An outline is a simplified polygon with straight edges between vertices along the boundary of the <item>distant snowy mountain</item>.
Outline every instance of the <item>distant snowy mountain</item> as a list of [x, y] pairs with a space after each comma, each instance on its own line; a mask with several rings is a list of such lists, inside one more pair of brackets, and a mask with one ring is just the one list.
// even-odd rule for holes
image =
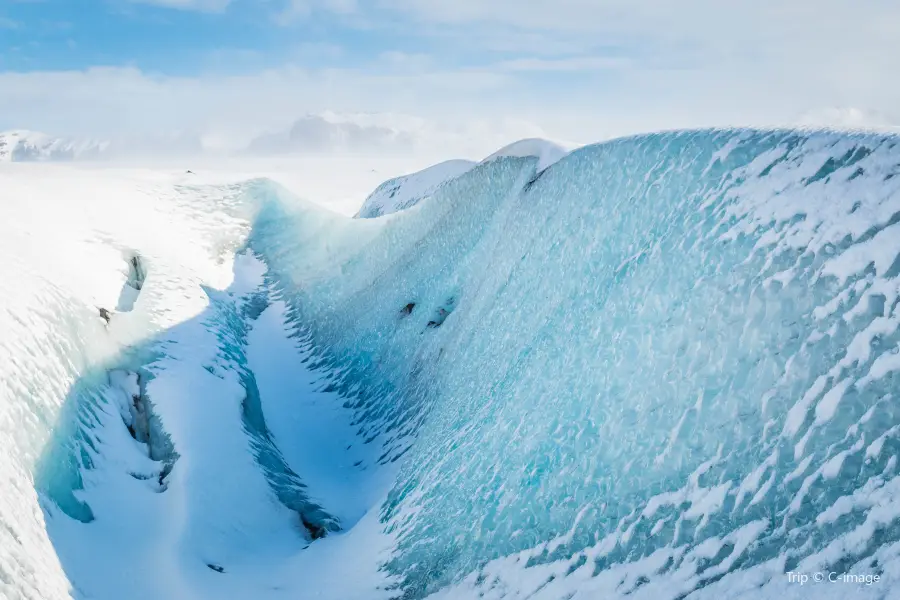
[[342, 153], [407, 152], [412, 148], [414, 143], [413, 136], [406, 131], [374, 124], [358, 123], [351, 120], [340, 120], [329, 116], [308, 115], [296, 121], [287, 131], [264, 134], [252, 140], [247, 149], [249, 153], [258, 155], [303, 154], [315, 153], [320, 154]]
[[433, 194], [443, 184], [462, 175], [472, 169], [476, 163], [465, 160], [449, 160], [412, 174], [391, 179], [381, 184], [365, 201], [357, 214], [355, 218], [373, 218], [392, 213], [411, 207]]
[[197, 156], [205, 152], [200, 136], [189, 132], [179, 132], [163, 134], [121, 136], [105, 140], [57, 136], [26, 130], [15, 130], [0, 133], [0, 162], [54, 162], [159, 157], [188, 156]]
[[[268, 158], [302, 156], [358, 156], [404, 158], [415, 157], [415, 169], [448, 156], [481, 156], [512, 138], [542, 136], [542, 132], [515, 122], [499, 121], [464, 125], [434, 122], [406, 115], [383, 113], [325, 113], [308, 114], [280, 128], [262, 134], [238, 129], [231, 131], [207, 129], [155, 132], [97, 132], [85, 137], [21, 129], [0, 132], [0, 161], [9, 162], [31, 161], [103, 161], [234, 156]], [[511, 156], [560, 156], [566, 152], [554, 144], [536, 139], [527, 139], [503, 150]]]
[[91, 140], [80, 140], [71, 138], [55, 137], [42, 133], [22, 130], [0, 132], [0, 162], [49, 161], [66, 161], [87, 158], [97, 158], [105, 149], [108, 143]]
[[[380, 185], [365, 201], [355, 218], [374, 218], [409, 208], [435, 193], [442, 185], [470, 171], [477, 163], [466, 160], [449, 160], [412, 174], [391, 179]], [[546, 140], [533, 138], [522, 140], [508, 145], [489, 156], [478, 164], [484, 164], [503, 157], [524, 158], [534, 157], [538, 159], [537, 172], [542, 171], [565, 156], [569, 151], [557, 144]]]

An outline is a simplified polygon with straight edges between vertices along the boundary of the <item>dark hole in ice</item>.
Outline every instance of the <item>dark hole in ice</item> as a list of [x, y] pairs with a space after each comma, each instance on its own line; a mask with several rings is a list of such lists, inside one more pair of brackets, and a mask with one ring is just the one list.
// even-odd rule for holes
[[158, 482], [160, 486], [165, 485], [165, 479], [171, 472], [173, 467], [174, 466], [170, 463], [165, 464], [158, 477]]
[[300, 517], [303, 525], [309, 533], [312, 540], [317, 540], [322, 538], [326, 536], [327, 530], [322, 526], [311, 522], [302, 515]]

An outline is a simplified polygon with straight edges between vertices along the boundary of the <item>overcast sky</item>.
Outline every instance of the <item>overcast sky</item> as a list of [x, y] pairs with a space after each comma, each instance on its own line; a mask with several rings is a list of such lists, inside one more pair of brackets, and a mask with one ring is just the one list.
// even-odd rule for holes
[[185, 130], [205, 133], [212, 144], [283, 127], [307, 113], [373, 113], [376, 124], [414, 129], [426, 136], [444, 130], [488, 147], [502, 139], [539, 135], [579, 143], [632, 132], [698, 126], [790, 124], [808, 113], [835, 107], [856, 107], [890, 122], [900, 104], [900, 2], [889, 0], [465, 0], [0, 0], [0, 129], [25, 128], [60, 134], [99, 136]]

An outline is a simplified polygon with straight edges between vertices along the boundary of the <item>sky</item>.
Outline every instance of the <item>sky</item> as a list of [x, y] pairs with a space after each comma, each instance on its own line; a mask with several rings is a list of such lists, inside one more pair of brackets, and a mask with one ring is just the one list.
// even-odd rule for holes
[[304, 114], [327, 114], [406, 131], [435, 143], [458, 143], [462, 152], [486, 151], [501, 141], [536, 135], [578, 144], [636, 132], [689, 127], [792, 124], [819, 114], [826, 121], [847, 113], [828, 109], [858, 109], [865, 119], [891, 123], [900, 104], [900, 3], [892, 0], [443, 0], [0, 0], [0, 129], [23, 128], [63, 135], [136, 136], [173, 132], [203, 135], [204, 144], [228, 146], [265, 132], [285, 131]]

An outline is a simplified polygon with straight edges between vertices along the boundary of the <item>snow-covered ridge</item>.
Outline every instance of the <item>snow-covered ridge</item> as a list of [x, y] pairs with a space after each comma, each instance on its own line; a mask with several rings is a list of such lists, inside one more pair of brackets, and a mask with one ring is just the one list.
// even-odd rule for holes
[[[394, 178], [383, 183], [366, 199], [356, 216], [358, 218], [372, 218], [397, 212], [411, 207], [431, 196], [443, 185], [461, 176], [471, 170], [477, 163], [465, 160], [449, 160], [412, 174]], [[477, 164], [485, 164], [500, 158], [537, 158], [536, 174], [540, 173], [566, 156], [569, 151], [556, 143], [541, 139], [532, 138], [518, 141], [510, 144], [495, 152]]]
[[451, 160], [434, 165], [416, 173], [391, 179], [382, 184], [368, 196], [357, 214], [355, 218], [372, 218], [393, 213], [413, 206], [431, 195], [443, 184], [469, 171], [476, 163], [465, 160]]
[[481, 163], [486, 163], [496, 159], [505, 157], [526, 158], [533, 157], [538, 159], [537, 172], [541, 172], [557, 162], [567, 155], [569, 150], [553, 142], [546, 140], [533, 138], [518, 141], [508, 145], [487, 157]]

